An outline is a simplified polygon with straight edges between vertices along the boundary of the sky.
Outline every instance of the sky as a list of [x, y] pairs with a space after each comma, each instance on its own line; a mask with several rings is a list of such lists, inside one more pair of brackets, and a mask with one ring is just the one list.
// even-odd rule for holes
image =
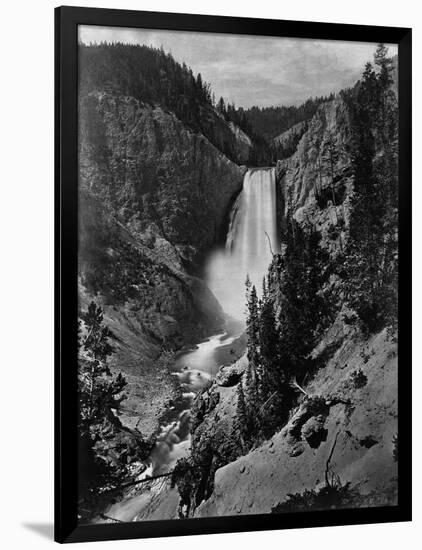
[[[210, 83], [217, 99], [221, 96], [239, 107], [286, 105], [299, 105], [310, 97], [330, 94], [352, 85], [358, 80], [366, 62], [371, 61], [377, 44], [370, 43], [236, 35], [95, 26], [79, 26], [79, 40], [84, 43], [107, 41], [150, 45], [158, 48], [162, 46], [166, 52], [170, 52], [179, 63], [185, 62], [196, 74], [200, 72], [204, 80]], [[397, 55], [397, 45], [388, 45], [390, 55]]]

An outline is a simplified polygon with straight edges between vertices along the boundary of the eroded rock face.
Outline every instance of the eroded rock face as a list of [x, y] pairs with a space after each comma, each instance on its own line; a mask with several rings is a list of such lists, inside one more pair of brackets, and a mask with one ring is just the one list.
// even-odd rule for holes
[[248, 361], [245, 353], [240, 359], [231, 365], [227, 366], [222, 366], [216, 376], [216, 385], [223, 387], [231, 387], [237, 385], [241, 379], [246, 369]]
[[[148, 295], [147, 303], [142, 306], [143, 321], [157, 342], [179, 338], [179, 345], [186, 343], [182, 335], [186, 332], [191, 340], [213, 331], [222, 320], [221, 308], [200, 280], [188, 274], [195, 262], [220, 239], [233, 197], [240, 191], [244, 171], [224, 156], [201, 135], [192, 133], [171, 113], [142, 104], [130, 97], [117, 97], [102, 93], [95, 93], [81, 99], [80, 158], [81, 260], [80, 265], [82, 281], [90, 292], [105, 297], [104, 303], [119, 307], [141, 295]], [[139, 260], [129, 267], [130, 251], [123, 255], [122, 248], [137, 249]], [[116, 262], [120, 262], [123, 272], [106, 281], [107, 271], [116, 271]], [[101, 270], [104, 276], [102, 281], [92, 281]], [[150, 277], [145, 271], [160, 272], [159, 277]], [[120, 274], [119, 289], [115, 288]]]
[[[195, 260], [222, 238], [232, 202], [241, 189], [245, 170], [229, 160], [201, 134], [193, 133], [171, 113], [160, 108], [142, 104], [130, 97], [117, 97], [103, 93], [93, 93], [81, 100], [80, 186], [101, 197], [113, 210], [134, 236], [142, 235], [147, 231], [163, 238], [173, 245], [183, 260]], [[239, 147], [245, 147], [244, 139], [239, 139]]]
[[[279, 190], [279, 199], [284, 215], [291, 214], [301, 225], [316, 228], [322, 235], [321, 245], [335, 255], [342, 245], [340, 239], [344, 241], [349, 220], [350, 206], [350, 198], [353, 191], [353, 179], [350, 155], [347, 145], [350, 141], [350, 119], [346, 104], [339, 96], [333, 100], [322, 104], [312, 119], [304, 124], [297, 130], [301, 136], [294, 154], [287, 159], [278, 161], [276, 171]], [[341, 236], [333, 235], [333, 229], [342, 227]]]
[[201, 280], [186, 274], [173, 246], [160, 237], [157, 247], [146, 244], [140, 239], [134, 238], [118, 221], [112, 214], [106, 212], [99, 199], [81, 192], [79, 264], [80, 280], [84, 290], [81, 294], [81, 306], [93, 296], [103, 306], [119, 340], [116, 346], [121, 349], [130, 346], [132, 340], [119, 329], [119, 317], [122, 324], [126, 320], [135, 336], [149, 338], [156, 347], [163, 346], [176, 349], [186, 342], [186, 333], [193, 340], [203, 337], [210, 330], [218, 330], [223, 321], [223, 313], [217, 301]]
[[308, 121], [303, 121], [294, 125], [290, 128], [273, 139], [273, 144], [276, 148], [277, 152], [277, 158], [281, 159], [288, 158], [296, 151], [299, 142], [301, 138], [308, 128]]
[[[221, 329], [224, 319], [221, 307], [201, 279], [197, 277], [202, 257], [223, 237], [231, 205], [241, 188], [245, 168], [240, 167], [226, 157], [201, 134], [194, 133], [171, 113], [161, 108], [143, 104], [131, 97], [116, 96], [102, 92], [95, 92], [80, 98], [79, 201], [80, 224], [79, 246], [80, 307], [84, 309], [92, 299], [105, 310], [105, 321], [115, 335], [113, 360], [115, 369], [123, 372], [129, 384], [123, 422], [148, 434], [158, 428], [161, 414], [174, 396], [174, 384], [167, 373], [168, 367], [162, 359], [163, 350], [176, 350]], [[219, 119], [221, 139], [231, 139], [238, 144], [238, 158], [248, 157], [248, 139]]]
[[161, 415], [175, 398], [175, 380], [170, 374], [172, 363], [171, 350], [178, 349], [191, 339], [192, 343], [215, 331], [219, 331], [224, 320], [221, 308], [214, 297], [201, 280], [186, 273], [183, 269], [180, 260], [174, 261], [175, 249], [171, 244], [159, 238], [159, 247], [152, 247], [148, 239], [144, 242], [139, 238], [135, 238], [103, 205], [95, 196], [81, 192], [79, 262], [79, 307], [85, 311], [92, 299], [104, 310], [104, 319], [114, 336], [111, 342], [115, 351], [111, 358], [113, 369], [124, 374], [128, 384], [125, 393], [129, 396], [122, 406], [124, 424], [148, 434], [152, 433], [159, 427]]

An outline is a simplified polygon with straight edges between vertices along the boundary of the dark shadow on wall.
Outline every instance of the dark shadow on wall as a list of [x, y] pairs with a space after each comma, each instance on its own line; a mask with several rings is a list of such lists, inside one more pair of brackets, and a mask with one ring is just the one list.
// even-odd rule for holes
[[25, 523], [21, 525], [27, 529], [36, 533], [44, 538], [51, 540], [53, 540], [54, 536], [54, 527], [52, 523]]

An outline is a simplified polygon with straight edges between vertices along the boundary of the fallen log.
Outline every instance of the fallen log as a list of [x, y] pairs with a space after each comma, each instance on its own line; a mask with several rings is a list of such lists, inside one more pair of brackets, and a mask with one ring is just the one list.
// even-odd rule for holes
[[173, 471], [167, 473], [156, 476], [151, 477], [147, 477], [143, 479], [125, 483], [119, 486], [104, 492], [101, 496], [106, 496], [123, 490], [134, 486], [139, 484], [144, 483], [158, 479], [168, 477], [172, 475]]

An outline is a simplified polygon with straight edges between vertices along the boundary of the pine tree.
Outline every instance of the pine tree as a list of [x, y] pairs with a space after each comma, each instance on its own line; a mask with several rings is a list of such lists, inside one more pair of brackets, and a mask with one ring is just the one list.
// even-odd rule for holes
[[248, 417], [252, 415], [256, 412], [257, 402], [257, 391], [256, 376], [253, 365], [249, 361], [246, 369], [245, 384], [245, 395]]
[[257, 381], [257, 377], [254, 365], [250, 360], [246, 368], [244, 390], [246, 411], [247, 429], [247, 433], [252, 437], [259, 432], [260, 425], [259, 410], [260, 404]]
[[83, 424], [89, 425], [93, 423], [107, 411], [113, 408], [117, 408], [123, 397], [119, 397], [126, 383], [121, 373], [116, 378], [112, 377], [107, 361], [109, 356], [114, 352], [109, 340], [113, 335], [109, 328], [103, 325], [103, 313], [100, 307], [91, 302], [86, 313], [81, 314], [84, 327], [84, 333], [80, 332], [79, 390], [80, 417]]
[[264, 302], [266, 301], [268, 296], [267, 295], [267, 285], [266, 278], [264, 275], [262, 283], [262, 301]]
[[275, 391], [279, 390], [285, 382], [283, 370], [280, 364], [279, 349], [279, 345], [280, 337], [276, 325], [273, 302], [266, 293], [265, 298], [262, 302], [260, 313], [260, 331], [259, 335], [260, 347], [260, 358], [262, 366], [262, 379], [260, 380], [262, 397], [265, 401]]
[[375, 56], [376, 71], [369, 63], [365, 68], [353, 108], [353, 137], [352, 164], [354, 171], [354, 194], [352, 203], [348, 245], [342, 270], [346, 301], [350, 307], [356, 311], [364, 331], [371, 332], [377, 330], [386, 323], [394, 325], [397, 317], [397, 276], [398, 272], [397, 239], [397, 223], [398, 219], [397, 202], [398, 177], [397, 162], [398, 135], [397, 100], [393, 89], [392, 60], [387, 57], [387, 49], [381, 44], [377, 49]]
[[82, 516], [89, 518], [96, 513], [100, 502], [102, 493], [119, 486], [130, 478], [129, 463], [133, 460], [144, 460], [151, 450], [151, 444], [144, 441], [140, 435], [135, 436], [128, 431], [123, 429], [113, 410], [117, 409], [124, 398], [122, 392], [127, 383], [121, 374], [113, 376], [108, 365], [108, 359], [114, 350], [109, 341], [114, 335], [104, 324], [102, 309], [91, 302], [86, 312], [82, 313], [78, 331], [79, 339], [78, 382], [79, 414], [78, 430], [79, 476], [79, 497]]
[[236, 409], [235, 428], [240, 440], [240, 445], [243, 451], [245, 449], [247, 441], [248, 429], [248, 424], [246, 407], [245, 398], [244, 394], [242, 381], [240, 381], [237, 387], [237, 400]]
[[378, 75], [378, 81], [381, 93], [381, 107], [383, 111], [386, 106], [384, 102], [387, 98], [388, 93], [393, 83], [393, 78], [392, 74], [393, 70], [393, 62], [392, 58], [388, 57], [388, 50], [386, 46], [382, 43], [378, 45], [378, 46], [376, 51], [374, 55], [374, 62], [379, 70]]
[[226, 108], [225, 104], [224, 99], [225, 98], [221, 97], [220, 98], [217, 105], [217, 109], [224, 117], [226, 113]]
[[278, 323], [280, 338], [279, 352], [280, 356], [280, 361], [283, 366], [283, 380], [288, 381], [290, 377], [297, 377], [299, 381], [313, 365], [309, 355], [316, 343], [318, 335], [328, 323], [331, 317], [331, 309], [321, 292], [325, 282], [329, 276], [329, 272], [325, 269], [326, 257], [319, 245], [319, 235], [314, 231], [306, 232], [291, 218], [287, 225], [282, 260], [277, 269], [280, 273], [277, 278], [279, 282], [278, 313]]
[[251, 283], [250, 278], [248, 273], [246, 276], [245, 285], [246, 305], [248, 306], [249, 301], [249, 297], [252, 284]]
[[[253, 362], [258, 353], [259, 341], [259, 302], [255, 286], [252, 285], [247, 293], [247, 305], [248, 311], [246, 323], [247, 329], [246, 329], [248, 340], [248, 359]], [[247, 280], [247, 286], [248, 284], [248, 278]]]

